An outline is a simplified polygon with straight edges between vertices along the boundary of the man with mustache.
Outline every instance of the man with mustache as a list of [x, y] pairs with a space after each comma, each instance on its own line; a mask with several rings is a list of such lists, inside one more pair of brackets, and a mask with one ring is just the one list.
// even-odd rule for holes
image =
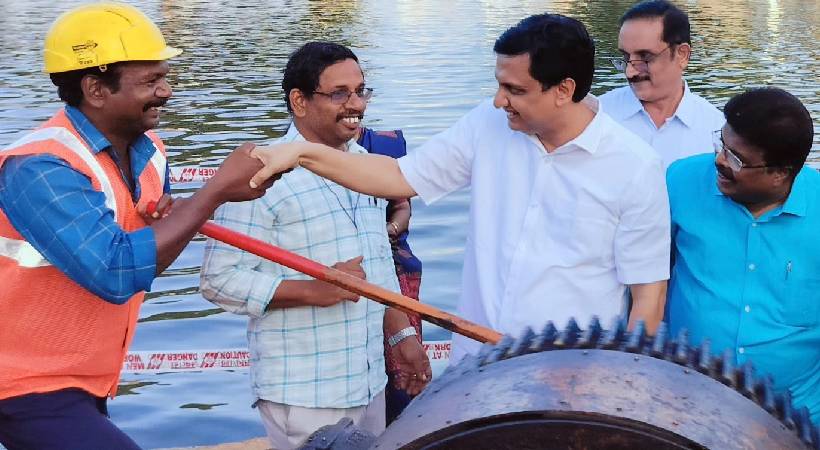
[[[250, 316], [248, 329], [253, 394], [272, 446], [280, 450], [294, 448], [317, 429], [346, 417], [376, 436], [385, 429], [385, 370], [383, 334], [388, 338], [405, 376], [403, 386], [415, 395], [432, 377], [428, 359], [406, 314], [372, 301], [360, 300], [358, 295], [211, 240], [207, 245], [201, 275], [202, 296], [231, 312]], [[299, 167], [284, 176], [264, 197], [252, 202], [225, 204], [217, 210], [215, 220], [238, 231], [302, 255], [396, 292], [400, 291], [385, 223], [387, 200], [354, 192]], [[286, 103], [293, 120], [285, 136], [277, 142], [313, 142], [325, 144], [338, 154], [368, 154], [356, 141], [359, 126], [372, 91], [366, 84], [355, 53], [340, 44], [311, 41], [294, 52], [286, 65], [282, 83]]]
[[[263, 165], [248, 153], [252, 145], [244, 145], [228, 156], [214, 177], [186, 201], [176, 204], [174, 214], [161, 219], [170, 202], [167, 161], [163, 143], [151, 130], [159, 125], [159, 108], [173, 95], [166, 76], [170, 69], [167, 60], [182, 52], [169, 46], [154, 23], [133, 6], [116, 3], [97, 3], [72, 9], [54, 22], [45, 39], [45, 68], [66, 105], [47, 122], [0, 152], [0, 413], [0, 443], [8, 449], [134, 449], [138, 446], [107, 419], [106, 397], [115, 396], [122, 362], [133, 336], [141, 304], [155, 277], [171, 264], [220, 203], [258, 198], [272, 181], [260, 182], [258, 188], [249, 187], [250, 176]], [[148, 203], [160, 200], [156, 217], [144, 216]]]
[[727, 124], [716, 135], [715, 155], [698, 155], [677, 162], [669, 167], [667, 175], [672, 218], [674, 261], [669, 290], [668, 307], [670, 331], [675, 336], [684, 328], [688, 330], [691, 344], [699, 345], [708, 338], [713, 352], [719, 355], [725, 351], [729, 361], [737, 366], [752, 362], [761, 376], [773, 375], [775, 392], [788, 392], [796, 407], [806, 406], [815, 423], [820, 422], [820, 238], [820, 173], [804, 164], [813, 142], [813, 127], [811, 115], [797, 98], [781, 89], [763, 88], [748, 91], [729, 100], [724, 109]]
[[661, 157], [666, 167], [674, 161], [691, 155], [710, 152], [711, 146], [711, 133], [723, 126], [724, 120], [720, 111], [703, 98], [691, 92], [683, 76], [692, 52], [689, 20], [686, 14], [669, 1], [655, 0], [635, 4], [620, 19], [621, 26], [618, 39], [618, 49], [622, 56], [612, 59], [612, 64], [626, 75], [629, 85], [615, 89], [601, 96], [600, 100], [604, 110], [622, 125], [639, 136], [653, 147]]
[[[594, 74], [594, 44], [581, 22], [555, 13], [530, 16], [502, 34], [495, 43], [497, 91], [448, 129], [398, 160], [383, 156], [324, 151], [267, 151], [260, 148], [256, 153], [267, 162], [260, 176], [299, 166], [362, 193], [391, 198], [419, 196], [428, 204], [467, 186], [471, 189], [470, 220], [464, 258], [459, 314], [469, 320], [517, 336], [528, 326], [540, 330], [548, 319], [563, 327], [572, 316], [584, 326], [595, 315], [608, 325], [621, 316], [626, 288], [630, 287], [634, 299], [629, 321], [645, 320], [651, 334], [662, 317], [669, 260], [669, 222], [668, 203], [661, 160], [647, 144], [612, 120], [593, 97], [587, 97]], [[454, 336], [451, 363], [479, 350], [480, 344], [462, 336]]]

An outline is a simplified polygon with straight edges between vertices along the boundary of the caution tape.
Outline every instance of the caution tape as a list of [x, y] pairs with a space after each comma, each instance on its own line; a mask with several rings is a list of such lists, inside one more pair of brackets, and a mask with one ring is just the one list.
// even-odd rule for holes
[[174, 184], [194, 182], [204, 182], [214, 176], [218, 168], [214, 166], [203, 166], [190, 165], [186, 166], [169, 166], [170, 176], [170, 182]]
[[[182, 372], [244, 369], [250, 367], [250, 358], [248, 349], [244, 348], [234, 349], [204, 350], [158, 351], [135, 351], [127, 353], [123, 362], [123, 372], [137, 374], [167, 372]], [[450, 355], [451, 341], [425, 341], [423, 346], [434, 369], [434, 372], [438, 372], [437, 368], [441, 368], [447, 364]]]

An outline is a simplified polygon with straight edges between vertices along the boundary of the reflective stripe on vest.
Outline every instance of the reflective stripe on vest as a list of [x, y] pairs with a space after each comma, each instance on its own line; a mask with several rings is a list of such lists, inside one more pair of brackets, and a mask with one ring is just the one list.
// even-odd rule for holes
[[52, 265], [32, 246], [26, 241], [11, 239], [0, 236], [0, 256], [8, 257], [14, 260], [20, 267], [30, 268], [44, 267]]
[[22, 138], [12, 144], [5, 150], [11, 150], [31, 143], [52, 140], [56, 141], [72, 151], [86, 163], [98, 180], [105, 196], [105, 205], [114, 212], [115, 221], [117, 217], [117, 211], [116, 200], [112, 186], [102, 167], [91, 150], [79, 140], [76, 136], [66, 129], [61, 127], [49, 127], [37, 130]]
[[[56, 141], [73, 152], [85, 162], [98, 180], [105, 196], [105, 205], [114, 212], [115, 221], [117, 217], [116, 199], [110, 181], [92, 151], [67, 129], [60, 127], [49, 127], [37, 130], [23, 137], [9, 146], [4, 151], [11, 150], [32, 143], [52, 140]], [[29, 268], [43, 267], [51, 265], [45, 257], [26, 241], [0, 237], [0, 256], [4, 256], [16, 261], [19, 266]]]
[[157, 173], [160, 181], [160, 186], [164, 188], [166, 181], [166, 168], [167, 160], [165, 156], [159, 149], [152, 139], [152, 143], [154, 147], [154, 152], [151, 158], [150, 157], [150, 162], [153, 166]]

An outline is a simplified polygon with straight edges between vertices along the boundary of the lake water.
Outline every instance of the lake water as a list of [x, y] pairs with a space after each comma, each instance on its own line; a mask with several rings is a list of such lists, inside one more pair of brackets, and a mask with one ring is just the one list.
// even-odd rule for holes
[[[211, 2], [199, 0], [148, 0], [135, 3], [160, 24], [170, 44], [184, 49], [184, 54], [172, 61], [171, 81], [176, 93], [164, 114], [161, 132], [175, 165], [216, 165], [226, 153], [244, 141], [262, 141], [282, 135], [289, 123], [280, 87], [282, 71], [288, 54], [307, 40], [333, 40], [350, 46], [359, 56], [374, 94], [366, 116], [366, 125], [379, 129], [403, 128], [411, 149], [446, 127], [495, 90], [493, 43], [502, 31], [529, 14], [551, 11], [582, 19], [597, 42], [598, 56], [615, 56], [618, 18], [632, 1], [536, 1], [344, 0]], [[681, 0], [693, 23], [694, 53], [687, 76], [691, 88], [720, 106], [733, 95], [751, 86], [782, 86], [802, 99], [814, 116], [815, 136], [812, 159], [820, 158], [820, 7], [815, 0]], [[247, 439], [265, 434], [250, 403], [247, 370], [131, 375], [123, 376], [120, 395], [109, 404], [113, 420], [146, 448], [209, 444]], [[41, 69], [41, 45], [50, 21], [79, 1], [0, 0], [0, 148], [46, 119], [60, 106], [55, 89]], [[198, 274], [204, 242], [196, 239], [156, 282], [143, 308], [133, 350], [202, 350], [245, 346], [245, 318], [221, 312], [198, 294]], [[411, 245], [424, 263], [422, 301], [452, 312], [457, 298], [468, 205], [467, 192], [452, 195], [429, 208], [414, 202]], [[601, 59], [592, 91], [597, 94], [624, 83], [622, 76]], [[426, 339], [447, 339], [449, 333], [428, 325]]]

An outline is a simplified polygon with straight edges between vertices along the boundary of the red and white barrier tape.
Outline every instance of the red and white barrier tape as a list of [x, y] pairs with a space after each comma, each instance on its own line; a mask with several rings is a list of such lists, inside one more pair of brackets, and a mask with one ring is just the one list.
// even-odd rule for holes
[[188, 166], [169, 166], [170, 176], [170, 181], [172, 184], [193, 182], [204, 182], [213, 177], [219, 167], [213, 166], [206, 166], [190, 165]]
[[[221, 349], [219, 350], [152, 351], [135, 351], [127, 353], [123, 362], [123, 372], [141, 374], [163, 372], [179, 372], [244, 369], [250, 366], [249, 351], [245, 349]], [[437, 368], [442, 368], [447, 365], [450, 355], [451, 341], [424, 341], [424, 347], [435, 373]]]

